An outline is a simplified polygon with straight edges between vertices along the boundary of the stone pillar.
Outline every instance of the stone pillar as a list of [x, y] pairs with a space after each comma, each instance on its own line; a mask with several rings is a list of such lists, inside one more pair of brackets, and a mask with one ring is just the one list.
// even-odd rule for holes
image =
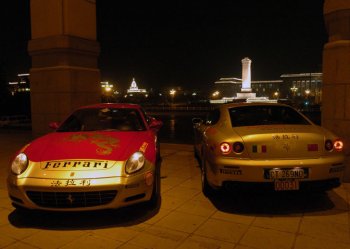
[[325, 44], [323, 52], [323, 76], [322, 99], [322, 125], [331, 130], [343, 139], [345, 143], [345, 151], [347, 159], [344, 180], [346, 182], [350, 182], [350, 95], [350, 0], [325, 0], [324, 5], [324, 18], [328, 35], [328, 42]]
[[250, 92], [252, 91], [251, 86], [251, 61], [249, 58], [245, 57], [241, 62], [242, 62], [242, 85], [241, 92]]
[[100, 49], [98, 42], [96, 40], [96, 5], [94, 0], [31, 0], [30, 6], [31, 16], [31, 26], [32, 40], [29, 41], [28, 50], [32, 58], [32, 68], [30, 69], [31, 101], [32, 131], [34, 135], [40, 135], [49, 132], [48, 123], [54, 121], [63, 121], [63, 118], [74, 109], [80, 106], [100, 102], [100, 72], [98, 68], [97, 61]]

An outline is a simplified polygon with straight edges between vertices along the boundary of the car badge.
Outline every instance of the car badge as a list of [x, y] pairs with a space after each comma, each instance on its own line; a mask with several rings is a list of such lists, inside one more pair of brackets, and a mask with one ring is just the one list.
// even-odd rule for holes
[[70, 193], [67, 198], [67, 199], [71, 205], [72, 204], [73, 204], [74, 199], [72, 195]]
[[283, 149], [287, 151], [285, 152], [289, 152], [290, 148], [290, 145], [288, 143], [284, 143], [283, 145]]

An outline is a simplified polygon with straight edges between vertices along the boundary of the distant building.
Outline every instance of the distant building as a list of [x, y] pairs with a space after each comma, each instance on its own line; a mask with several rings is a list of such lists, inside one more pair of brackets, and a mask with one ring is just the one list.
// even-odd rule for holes
[[133, 94], [143, 94], [143, 95], [147, 94], [147, 93], [146, 89], [142, 89], [138, 88], [137, 84], [134, 78], [133, 77], [130, 88], [128, 90], [127, 88], [127, 93], [129, 96], [133, 96]]
[[10, 92], [12, 96], [19, 93], [30, 92], [30, 88], [29, 73], [22, 73], [17, 75], [17, 77], [18, 77], [16, 81], [12, 81], [8, 82], [8, 87]]
[[220, 78], [219, 80], [215, 81], [215, 88], [211, 97], [211, 101], [215, 101], [220, 102], [221, 100], [228, 101], [237, 101], [241, 99], [247, 100], [257, 98], [259, 102], [263, 99], [272, 100], [281, 100], [283, 99], [294, 104], [307, 106], [311, 104], [320, 104], [322, 95], [322, 73], [309, 73], [287, 74], [281, 74], [280, 79], [272, 80], [251, 81], [251, 60], [246, 56], [242, 61], [242, 79], [233, 77]]
[[312, 103], [316, 104], [320, 104], [322, 99], [322, 73], [301, 73], [297, 74], [284, 74], [280, 76], [284, 82], [281, 86], [281, 96], [288, 99], [309, 99]]
[[137, 103], [141, 103], [145, 101], [145, 99], [148, 99], [148, 93], [146, 89], [144, 89], [138, 88], [137, 84], [134, 78], [133, 78], [129, 89], [127, 89], [127, 91], [125, 95], [124, 96], [124, 101], [129, 102]]
[[[256, 93], [256, 97], [265, 97], [271, 99], [284, 99], [292, 101], [290, 102], [301, 103], [307, 101], [307, 104], [320, 104], [322, 100], [322, 73], [299, 73], [297, 74], [281, 74], [280, 79], [259, 81], [260, 80], [251, 81], [251, 86], [252, 92]], [[242, 80], [238, 78], [230, 77], [222, 78], [214, 82], [214, 92], [220, 92], [220, 98], [229, 98], [234, 99], [237, 94], [241, 91], [242, 85]]]
[[[268, 80], [266, 81], [251, 81], [251, 88], [252, 92], [256, 93], [256, 97], [263, 97], [274, 98], [276, 92], [279, 92], [280, 86], [283, 82], [282, 80]], [[231, 98], [235, 96], [241, 91], [242, 85], [242, 80], [238, 78], [220, 78], [219, 80], [215, 82], [215, 90], [220, 92], [221, 97]]]

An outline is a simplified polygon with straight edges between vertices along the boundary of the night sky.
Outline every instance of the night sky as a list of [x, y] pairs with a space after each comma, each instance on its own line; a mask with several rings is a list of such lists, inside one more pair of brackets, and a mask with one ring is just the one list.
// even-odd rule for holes
[[[134, 76], [140, 88], [167, 88], [181, 86], [186, 89], [195, 88], [207, 88], [213, 86], [213, 82], [221, 77], [241, 77], [241, 59], [248, 56], [252, 61], [252, 80], [275, 80], [283, 73], [320, 72], [322, 68], [322, 49], [327, 40], [327, 36], [323, 19], [323, 0], [262, 0], [170, 1], [127, 1], [97, 0], [97, 39], [101, 47], [99, 62], [101, 73], [101, 80], [113, 82], [122, 91], [129, 86]], [[30, 38], [29, 9], [29, 1], [10, 0], [1, 9], [2, 20], [1, 24], [2, 32], [0, 47], [0, 65], [10, 78], [18, 72], [30, 71], [30, 59], [27, 52], [27, 42]]]

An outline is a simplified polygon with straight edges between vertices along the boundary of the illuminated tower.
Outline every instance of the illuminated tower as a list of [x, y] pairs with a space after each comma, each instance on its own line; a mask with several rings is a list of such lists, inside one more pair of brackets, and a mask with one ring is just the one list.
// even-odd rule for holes
[[241, 61], [242, 63], [242, 85], [241, 92], [250, 92], [252, 91], [251, 86], [251, 60], [247, 57], [246, 57]]
[[247, 57], [246, 57], [241, 60], [242, 64], [242, 83], [241, 92], [237, 93], [237, 99], [255, 99], [257, 94], [252, 92], [251, 83], [251, 60]]

